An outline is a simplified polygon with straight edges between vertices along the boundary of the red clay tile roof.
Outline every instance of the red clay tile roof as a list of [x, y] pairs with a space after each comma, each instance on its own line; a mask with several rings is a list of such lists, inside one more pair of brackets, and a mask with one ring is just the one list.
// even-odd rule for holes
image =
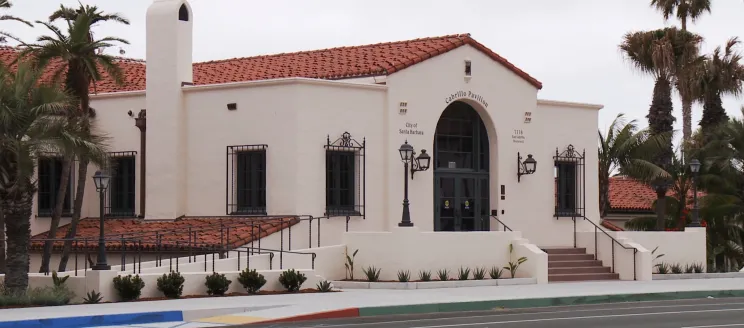
[[[299, 222], [297, 218], [199, 218], [177, 219], [173, 221], [148, 221], [141, 219], [105, 219], [106, 246], [108, 250], [122, 250], [122, 236], [125, 237], [126, 250], [133, 250], [140, 247], [139, 242], [143, 251], [158, 251], [158, 237], [160, 241], [160, 249], [167, 251], [188, 251], [190, 239], [192, 250], [217, 247], [223, 243], [230, 249], [246, 245], [259, 236], [264, 237], [280, 230], [280, 227], [288, 227]], [[77, 249], [97, 249], [97, 245], [99, 233], [99, 218], [88, 218], [80, 221], [77, 230]], [[31, 250], [43, 250], [43, 239], [48, 238], [45, 232], [32, 237]], [[64, 225], [59, 228], [56, 235], [58, 239], [63, 239], [70, 225]], [[62, 250], [63, 241], [54, 242], [54, 250]], [[193, 237], [189, 239], [189, 227]]]
[[625, 230], [621, 228], [610, 222], [606, 220], [602, 220], [601, 223], [602, 226], [610, 230], [611, 231], [623, 231]]
[[[193, 64], [194, 84], [202, 85], [293, 77], [328, 79], [338, 79], [392, 74], [415, 64], [465, 45], [469, 45], [479, 50], [540, 90], [543, 84], [508, 61], [472, 38], [469, 33], [357, 46], [335, 48], [222, 60], [198, 63]], [[125, 76], [125, 85], [118, 86], [109, 78], [99, 81], [95, 90], [91, 89], [91, 93], [100, 93], [145, 90], [145, 63], [141, 61], [121, 58], [119, 62]], [[15, 58], [16, 48], [0, 47], [0, 62], [9, 63]]]
[[[616, 212], [653, 211], [652, 206], [657, 197], [655, 191], [647, 185], [634, 179], [625, 177], [610, 177], [609, 193], [610, 205], [611, 210]], [[674, 193], [670, 190], [667, 195], [671, 197]], [[697, 192], [699, 197], [705, 194], [701, 192]], [[693, 195], [691, 190], [689, 193], [690, 200]]]

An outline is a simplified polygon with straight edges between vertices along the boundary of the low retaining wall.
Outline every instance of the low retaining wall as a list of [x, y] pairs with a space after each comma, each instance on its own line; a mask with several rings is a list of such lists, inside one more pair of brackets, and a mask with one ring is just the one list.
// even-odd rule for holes
[[[430, 271], [434, 276], [439, 270], [447, 269], [451, 277], [455, 277], [459, 268], [468, 268], [472, 271], [476, 268], [483, 268], [487, 270], [493, 267], [501, 268], [520, 257], [526, 257], [527, 261], [522, 264], [517, 271], [516, 278], [535, 278], [537, 283], [547, 283], [547, 254], [521, 237], [521, 232], [421, 232], [417, 227], [397, 228], [390, 232], [348, 232], [343, 235], [349, 256], [359, 250], [354, 262], [354, 277], [358, 279], [364, 275], [362, 270], [371, 266], [381, 269], [380, 280], [397, 280], [398, 270], [408, 270], [414, 277], [421, 270]], [[510, 243], [514, 248], [513, 254], [508, 253]]]
[[697, 264], [701, 264], [705, 271], [707, 263], [706, 228], [700, 228], [688, 227], [683, 231], [630, 231], [612, 232], [611, 234], [619, 238], [626, 238], [642, 246], [650, 252], [656, 249], [655, 253], [651, 257], [655, 257], [661, 254], [665, 256], [653, 261], [654, 265], [660, 263], [687, 265]]
[[372, 282], [350, 281], [332, 281], [333, 288], [346, 289], [402, 289], [406, 290], [423, 289], [454, 288], [472, 287], [495, 286], [524, 285], [537, 284], [537, 278], [515, 278], [513, 279], [495, 279], [473, 280], [465, 280], [414, 282]]
[[[67, 280], [66, 285], [76, 296], [71, 303], [80, 303], [87, 293], [94, 290], [101, 293], [104, 301], [119, 301], [118, 295], [114, 287], [113, 278], [119, 275], [116, 271], [90, 271], [87, 276], [71, 277]], [[207, 289], [205, 284], [206, 276], [211, 275], [211, 272], [184, 272], [180, 273], [185, 278], [183, 295], [207, 295]], [[142, 290], [141, 298], [163, 297], [162, 293], [157, 289], [157, 279], [163, 275], [162, 273], [143, 273], [138, 276], [145, 282], [145, 286]], [[265, 276], [266, 283], [260, 290], [267, 291], [281, 291], [285, 290], [278, 280], [279, 276], [284, 270], [258, 270], [257, 272]], [[240, 272], [236, 271], [219, 272], [232, 282], [227, 293], [246, 292], [237, 279]], [[36, 275], [30, 276], [29, 287], [33, 288], [50, 286], [54, 285], [51, 276]], [[315, 288], [318, 283], [324, 279], [311, 270], [296, 270], [306, 275], [307, 279], [300, 288]], [[58, 275], [62, 278], [65, 273]], [[129, 274], [121, 274], [125, 276]]]
[[744, 278], [744, 272], [728, 272], [726, 273], [694, 273], [672, 274], [653, 274], [653, 280], [673, 280], [696, 279], [708, 279], [731, 278]]

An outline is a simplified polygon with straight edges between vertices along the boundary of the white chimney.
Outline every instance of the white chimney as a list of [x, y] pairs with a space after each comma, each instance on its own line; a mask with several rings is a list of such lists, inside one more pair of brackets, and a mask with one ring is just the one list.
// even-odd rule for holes
[[193, 83], [192, 54], [193, 14], [187, 0], [155, 0], [147, 10], [146, 27], [146, 105], [148, 125], [147, 134], [147, 148], [146, 219], [174, 219], [186, 213], [187, 185], [187, 144], [186, 127], [188, 119], [182, 92], [182, 83]]

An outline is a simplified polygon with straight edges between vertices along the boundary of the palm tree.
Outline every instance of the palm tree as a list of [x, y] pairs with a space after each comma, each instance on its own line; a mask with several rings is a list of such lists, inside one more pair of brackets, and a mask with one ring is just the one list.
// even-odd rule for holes
[[[687, 20], [694, 22], [704, 14], [711, 12], [711, 0], [651, 0], [651, 6], [661, 13], [666, 21], [672, 16], [676, 16], [681, 21], [681, 30], [687, 33]], [[694, 100], [694, 91], [690, 86], [691, 72], [694, 68], [694, 63], [689, 62], [681, 62], [680, 68], [677, 74], [677, 81], [676, 86], [682, 102], [683, 126], [683, 140], [689, 142], [692, 135], [692, 104]]]
[[[704, 167], [709, 173], [700, 177], [701, 187], [708, 193], [702, 200], [702, 208], [701, 213], [708, 223], [708, 252], [711, 262], [710, 267], [718, 271], [724, 271], [728, 269], [740, 269], [744, 261], [744, 252], [741, 247], [744, 243], [744, 168], [741, 164], [744, 159], [744, 118], [734, 118], [718, 126], [717, 130], [700, 133], [696, 141], [701, 147], [701, 158], [705, 158]], [[744, 107], [740, 110], [744, 115]]]
[[[10, 15], [0, 15], [0, 21], [11, 20], [21, 22], [31, 27], [34, 27], [31, 23], [18, 17]], [[0, 0], [0, 9], [8, 9], [12, 7], [12, 3], [8, 0]], [[6, 41], [6, 37], [10, 37], [16, 39], [14, 36], [6, 32], [0, 31], [0, 43], [4, 43]]]
[[600, 195], [600, 216], [604, 218], [610, 207], [609, 196], [609, 179], [615, 172], [620, 171], [626, 174], [643, 179], [651, 179], [664, 173], [660, 168], [647, 159], [667, 143], [668, 135], [661, 135], [651, 136], [648, 130], [638, 131], [635, 119], [627, 123], [622, 112], [613, 121], [605, 133], [599, 130], [599, 173]]
[[82, 130], [78, 123], [63, 116], [70, 102], [70, 98], [67, 94], [52, 86], [44, 84], [41, 79], [43, 73], [39, 70], [34, 70], [31, 65], [21, 62], [15, 73], [4, 67], [0, 67], [0, 151], [3, 155], [0, 159], [0, 203], [6, 219], [8, 268], [5, 278], [5, 286], [11, 293], [24, 293], [28, 286], [30, 231], [30, 221], [33, 197], [36, 190], [34, 178], [35, 164], [39, 153], [57, 152], [68, 149], [76, 149], [94, 153], [100, 153], [99, 138], [87, 131]]
[[700, 124], [704, 134], [708, 134], [716, 130], [719, 125], [728, 121], [728, 117], [722, 105], [722, 95], [732, 95], [736, 96], [742, 93], [742, 81], [744, 78], [744, 69], [741, 54], [734, 51], [734, 47], [739, 44], [738, 38], [732, 38], [726, 43], [725, 50], [722, 51], [721, 47], [717, 47], [711, 55], [707, 57], [699, 67], [695, 75], [695, 87], [698, 91], [698, 98], [703, 104], [704, 109], [702, 118]]
[[[672, 115], [673, 107], [671, 96], [671, 81], [675, 71], [675, 44], [677, 32], [677, 28], [666, 28], [661, 30], [633, 32], [626, 34], [619, 48], [635, 68], [655, 78], [653, 97], [647, 116], [651, 135], [672, 134], [675, 117]], [[669, 184], [669, 180], [658, 176], [652, 183], [654, 189], [657, 194], [657, 214], [661, 222], [665, 216], [665, 199]], [[659, 150], [652, 162], [665, 171], [671, 163], [673, 155], [671, 140]]]
[[[1, 206], [0, 209], [0, 273], [4, 273], [6, 264], [5, 257], [5, 222]], [[11, 20], [18, 21], [23, 23], [31, 27], [34, 27], [31, 23], [20, 18], [10, 15], [0, 15], [0, 21]], [[8, 0], [0, 0], [0, 9], [8, 9], [12, 7], [12, 3]], [[0, 43], [4, 43], [6, 40], [5, 36], [14, 37], [6, 32], [0, 31]]]
[[[666, 176], [666, 181], [669, 181], [668, 188], [672, 191], [672, 195], [664, 194], [663, 199], [657, 196], [657, 200], [653, 204], [657, 209], [657, 215], [654, 217], [640, 217], [630, 220], [626, 223], [626, 227], [630, 230], [653, 230], [662, 231], [669, 228], [680, 229], [685, 227], [689, 218], [686, 214], [687, 205], [689, 200], [689, 195], [691, 188], [691, 173], [688, 166], [684, 164], [681, 157], [674, 155], [671, 160], [671, 164], [667, 166], [665, 171], [657, 174], [661, 176]], [[657, 179], [645, 179], [640, 179], [653, 187]], [[664, 206], [663, 215], [659, 215], [660, 211], [658, 211], [659, 206]]]
[[[89, 100], [90, 85], [102, 79], [101, 69], [118, 83], [122, 82], [122, 73], [114, 57], [103, 53], [105, 49], [115, 46], [115, 42], [128, 44], [128, 41], [119, 38], [109, 37], [94, 40], [91, 33], [91, 27], [96, 23], [110, 20], [125, 23], [129, 22], [117, 14], [107, 15], [99, 11], [97, 7], [85, 6], [81, 5], [79, 9], [73, 9], [62, 6], [50, 16], [50, 20], [65, 19], [67, 24], [67, 34], [49, 22], [36, 21], [51, 31], [53, 36], [40, 36], [37, 44], [24, 44], [27, 48], [22, 52], [22, 56], [30, 56], [39, 67], [47, 67], [49, 63], [58, 60], [64, 62], [54, 70], [54, 76], [57, 81], [64, 73], [64, 86], [66, 91], [75, 97], [77, 104], [68, 109], [67, 116], [73, 119], [80, 118], [84, 129], [90, 130], [90, 118], [92, 113]], [[104, 166], [105, 158], [95, 158], [83, 153], [66, 153], [56, 204], [47, 238], [55, 238], [60, 221], [62, 208], [74, 155], [79, 158], [77, 191], [74, 200], [71, 227], [68, 231], [68, 238], [73, 238], [80, 218], [87, 176], [87, 167], [91, 160]], [[52, 244], [49, 240], [45, 245], [40, 272], [48, 272]], [[60, 271], [65, 270], [66, 258], [63, 253], [63, 260], [60, 264]], [[69, 253], [71, 241], [64, 244]]]

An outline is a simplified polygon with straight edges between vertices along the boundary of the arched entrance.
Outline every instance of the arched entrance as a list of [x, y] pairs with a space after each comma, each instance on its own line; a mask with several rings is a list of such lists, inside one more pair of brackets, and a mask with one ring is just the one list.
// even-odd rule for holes
[[489, 149], [488, 134], [481, 118], [474, 108], [463, 102], [457, 101], [450, 104], [444, 111], [439, 120], [436, 128], [434, 144], [434, 202], [435, 206], [434, 225], [434, 231], [484, 231], [489, 230]]

